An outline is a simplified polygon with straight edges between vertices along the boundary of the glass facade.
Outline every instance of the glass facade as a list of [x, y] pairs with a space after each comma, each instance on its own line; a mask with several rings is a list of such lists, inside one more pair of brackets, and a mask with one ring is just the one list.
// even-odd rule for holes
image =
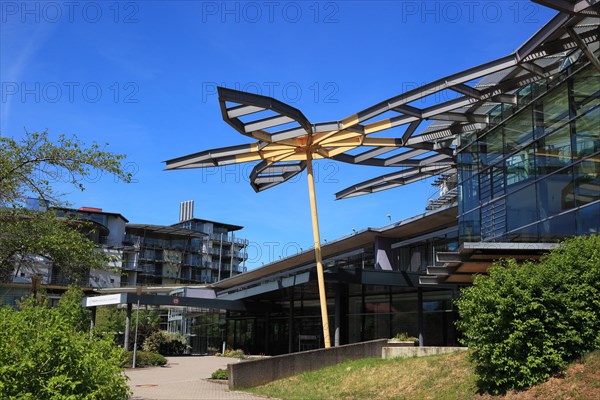
[[[302, 285], [289, 289], [262, 296], [263, 301], [271, 298], [270, 304], [279, 307], [280, 311], [265, 311], [261, 313], [237, 312], [228, 312], [222, 334], [228, 348], [242, 349], [248, 354], [266, 354], [275, 355], [323, 347], [321, 320], [317, 286], [314, 282]], [[419, 299], [416, 289], [396, 286], [327, 282], [327, 293], [332, 295], [327, 299], [331, 340], [334, 340], [336, 312], [334, 293], [340, 289], [340, 343], [345, 344], [392, 337], [403, 332], [416, 337], [419, 331]], [[458, 339], [454, 321], [458, 318], [452, 302], [457, 293], [450, 290], [423, 290], [423, 332], [426, 345], [438, 346], [457, 345]], [[203, 353], [207, 346], [215, 347], [219, 340], [217, 331], [206, 330], [208, 326], [198, 317], [190, 330], [195, 333], [193, 344], [193, 353]]]
[[477, 136], [464, 134], [457, 155], [459, 187], [459, 235], [462, 242], [492, 241], [515, 242], [553, 242], [569, 236], [600, 233], [600, 73], [592, 66], [573, 65], [560, 77], [548, 82], [537, 82], [524, 87], [517, 94], [518, 104], [514, 106], [501, 105], [490, 112], [490, 129]]
[[454, 230], [446, 233], [440, 233], [436, 232], [429, 235], [429, 237], [419, 240], [410, 241], [396, 248], [392, 251], [393, 267], [394, 270], [414, 273], [425, 274], [428, 266], [440, 266], [442, 263], [437, 262], [436, 256], [438, 252], [457, 251], [459, 246], [458, 237], [458, 231]]
[[[353, 343], [382, 338], [390, 338], [399, 333], [407, 333], [411, 336], [418, 337], [418, 311], [419, 305], [417, 292], [410, 289], [397, 287], [374, 285], [364, 286], [363, 293], [360, 293], [361, 285], [351, 285], [356, 287], [354, 293], [350, 287], [348, 314], [348, 342]], [[426, 345], [452, 345], [457, 343], [456, 333], [453, 324], [457, 317], [452, 303], [453, 295], [452, 290], [440, 290], [423, 292], [423, 300], [424, 336], [426, 340]]]

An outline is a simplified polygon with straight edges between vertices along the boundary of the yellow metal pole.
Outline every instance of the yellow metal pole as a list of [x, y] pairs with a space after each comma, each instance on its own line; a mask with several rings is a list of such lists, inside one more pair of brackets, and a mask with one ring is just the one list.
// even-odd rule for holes
[[330, 348], [331, 346], [329, 330], [327, 305], [325, 289], [324, 276], [320, 243], [320, 236], [317, 211], [315, 189], [312, 166], [312, 155], [309, 150], [307, 153], [307, 168], [309, 195], [311, 208], [312, 225], [313, 231], [315, 256], [316, 260], [319, 294], [322, 320], [323, 332], [325, 348]]

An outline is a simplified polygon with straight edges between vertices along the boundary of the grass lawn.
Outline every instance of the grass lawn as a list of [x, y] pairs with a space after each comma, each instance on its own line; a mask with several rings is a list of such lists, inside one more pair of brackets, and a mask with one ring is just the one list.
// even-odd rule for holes
[[246, 389], [252, 393], [282, 399], [424, 399], [586, 399], [600, 399], [600, 351], [596, 351], [585, 358], [582, 362], [573, 364], [565, 373], [527, 391], [508, 394], [504, 396], [479, 395], [472, 365], [469, 361], [467, 352], [459, 352], [445, 355], [416, 358], [385, 360], [373, 358], [350, 361], [316, 371], [304, 373], [254, 388]]

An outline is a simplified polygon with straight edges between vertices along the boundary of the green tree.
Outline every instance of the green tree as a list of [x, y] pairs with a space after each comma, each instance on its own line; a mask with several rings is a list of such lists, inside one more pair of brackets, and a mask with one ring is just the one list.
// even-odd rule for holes
[[52, 211], [40, 212], [20, 208], [0, 210], [0, 280], [5, 281], [11, 281], [13, 276], [18, 275], [21, 270], [41, 264], [39, 256], [43, 257], [44, 264], [51, 265], [68, 275], [75, 282], [80, 282], [86, 277], [90, 268], [104, 269], [111, 258], [104, 253], [95, 251], [96, 245], [91, 241], [79, 229], [62, 219], [58, 219]]
[[[36, 197], [53, 206], [67, 205], [61, 201], [62, 195], [54, 190], [53, 182], [66, 176], [69, 183], [83, 191], [83, 181], [93, 173], [108, 172], [128, 183], [132, 176], [124, 172], [121, 163], [125, 156], [107, 152], [95, 143], [87, 147], [75, 137], [59, 136], [54, 142], [44, 133], [28, 133], [19, 141], [9, 138], [0, 138], [0, 280], [9, 280], [22, 268], [43, 262], [76, 281], [82, 281], [91, 268], [105, 268], [109, 260], [108, 256], [96, 251], [94, 243], [85, 236], [91, 229], [82, 221], [57, 218], [56, 214], [49, 210], [32, 211], [25, 207], [27, 197]], [[22, 303], [19, 310], [8, 307], [0, 307], [0, 399], [127, 399], [130, 392], [121, 366], [125, 360], [124, 351], [115, 345], [111, 335], [89, 335], [89, 311], [81, 306], [83, 294], [80, 288], [70, 288], [55, 308], [48, 308], [45, 299], [40, 302], [31, 297]]]
[[114, 345], [111, 337], [93, 336], [81, 329], [82, 321], [78, 316], [81, 312], [81, 304], [73, 303], [77, 293], [74, 289], [69, 297], [57, 308], [48, 308], [45, 299], [39, 302], [31, 297], [21, 303], [19, 311], [7, 306], [0, 307], [0, 399], [89, 399], [100, 400], [127, 399], [130, 393], [125, 375], [121, 366], [125, 359], [124, 350]]
[[475, 364], [480, 387], [485, 391], [499, 393], [512, 389], [523, 389], [543, 381], [564, 368], [567, 363], [594, 349], [600, 348], [600, 236], [571, 238], [538, 262], [529, 262], [519, 265], [513, 261], [497, 264], [490, 269], [489, 276], [476, 276], [472, 287], [463, 290], [457, 303], [460, 319], [456, 324], [464, 334], [463, 342], [472, 349], [472, 359]]
[[[95, 324], [95, 330], [101, 333], [112, 334], [119, 339], [119, 344], [123, 344], [124, 337], [118, 337], [118, 334], [125, 332], [126, 322], [126, 310], [115, 306], [103, 306], [97, 308]], [[138, 334], [138, 342], [140, 349], [147, 337], [160, 329], [160, 314], [158, 310], [144, 310], [140, 309], [139, 315]], [[130, 338], [129, 348], [133, 348], [134, 339], [134, 335], [131, 333]], [[134, 309], [132, 320], [132, 328], [136, 318], [136, 312]]]
[[117, 333], [125, 331], [126, 321], [126, 313], [124, 310], [120, 310], [115, 304], [110, 306], [96, 307], [95, 329], [99, 332], [106, 333]]
[[158, 353], [162, 355], [182, 355], [191, 348], [187, 343], [187, 338], [183, 335], [179, 333], [174, 333], [163, 331], [157, 331], [146, 338], [142, 347], [144, 351], [149, 352]]
[[101, 147], [97, 142], [88, 146], [73, 136], [59, 135], [55, 141], [50, 140], [46, 131], [39, 133], [35, 132], [31, 133], [27, 132], [21, 141], [6, 137], [0, 137], [0, 147], [1, 151], [0, 164], [0, 205], [7, 207], [14, 207], [22, 204], [27, 197], [35, 196], [57, 205], [62, 204], [62, 194], [57, 193], [52, 186], [53, 182], [59, 179], [70, 183], [81, 190], [85, 189], [83, 182], [94, 172], [107, 172], [126, 182], [131, 182], [131, 174], [124, 171], [122, 165], [125, 155], [115, 154], [106, 151], [107, 144]]
[[91, 311], [82, 305], [85, 295], [81, 288], [76, 286], [71, 286], [61, 297], [58, 304], [58, 308], [63, 317], [67, 320], [69, 325], [76, 331], [84, 332], [89, 331], [91, 319]]
[[126, 182], [131, 182], [131, 173], [124, 172], [122, 164], [124, 155], [110, 153], [96, 143], [87, 146], [74, 136], [70, 137], [61, 134], [55, 141], [51, 140], [46, 131], [41, 133], [27, 133], [20, 141], [10, 138], [0, 137], [0, 281], [8, 281], [23, 268], [40, 262], [40, 255], [47, 262], [75, 281], [85, 279], [90, 268], [104, 268], [110, 259], [104, 254], [94, 251], [94, 244], [84, 235], [90, 228], [81, 221], [58, 219], [52, 211], [34, 211], [24, 208], [27, 197], [36, 197], [49, 204], [57, 206], [66, 205], [61, 200], [62, 195], [54, 190], [52, 183], [60, 178], [84, 191], [84, 181], [93, 173], [107, 172]]

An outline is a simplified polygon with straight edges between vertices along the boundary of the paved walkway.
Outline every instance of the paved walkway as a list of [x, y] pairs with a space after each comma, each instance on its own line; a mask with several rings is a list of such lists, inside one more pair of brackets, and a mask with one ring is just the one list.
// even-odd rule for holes
[[226, 367], [228, 363], [239, 362], [235, 359], [230, 358], [207, 356], [201, 357], [168, 357], [169, 363], [164, 367], [154, 367], [134, 369], [127, 369], [126, 373], [130, 380], [129, 384], [133, 391], [132, 400], [172, 400], [205, 399], [209, 400], [216, 399], [239, 399], [248, 400], [259, 399], [264, 400], [264, 398], [252, 396], [241, 392], [229, 391], [227, 383], [216, 383], [207, 380], [215, 370]]

